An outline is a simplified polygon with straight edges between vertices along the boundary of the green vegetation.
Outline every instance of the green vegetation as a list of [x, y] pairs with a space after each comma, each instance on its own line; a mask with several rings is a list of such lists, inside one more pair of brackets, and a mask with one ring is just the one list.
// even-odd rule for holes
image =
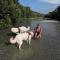
[[45, 17], [53, 19], [60, 21], [60, 6], [58, 6], [53, 12], [49, 12], [46, 16], [45, 14]]
[[22, 5], [17, 1], [19, 0], [0, 0], [0, 28], [4, 28], [8, 27], [12, 25], [16, 25], [16, 22], [22, 18], [31, 18], [40, 17], [41, 15], [41, 14], [33, 11], [28, 7], [26, 7]]

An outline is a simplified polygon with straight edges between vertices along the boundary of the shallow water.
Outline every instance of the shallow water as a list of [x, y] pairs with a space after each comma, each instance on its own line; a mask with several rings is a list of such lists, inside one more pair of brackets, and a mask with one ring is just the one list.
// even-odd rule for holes
[[32, 30], [33, 28], [34, 30], [34, 26], [35, 27], [37, 23], [40, 23], [40, 27], [41, 26], [43, 30], [42, 34], [42, 38], [38, 40], [33, 40], [32, 38], [31, 46], [30, 48], [25, 42], [24, 42], [22, 46], [22, 50], [18, 50], [18, 49], [15, 45], [7, 44], [7, 42], [8, 42], [10, 37], [12, 37], [8, 34], [10, 33], [10, 29], [1, 30], [0, 33], [0, 60], [60, 60], [60, 22], [45, 22], [47, 21], [43, 22], [42, 22], [38, 20], [34, 21], [35, 20], [22, 20], [24, 21], [20, 21], [15, 25], [18, 26], [22, 26], [23, 25], [27, 27], [30, 26]]

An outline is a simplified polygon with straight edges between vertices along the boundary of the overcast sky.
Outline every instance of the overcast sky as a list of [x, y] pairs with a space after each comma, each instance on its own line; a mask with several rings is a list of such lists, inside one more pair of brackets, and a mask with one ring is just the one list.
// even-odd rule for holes
[[55, 10], [60, 3], [60, 0], [19, 0], [20, 4], [25, 5], [23, 6], [28, 6], [34, 11], [42, 13], [46, 13], [45, 14], [54, 10]]

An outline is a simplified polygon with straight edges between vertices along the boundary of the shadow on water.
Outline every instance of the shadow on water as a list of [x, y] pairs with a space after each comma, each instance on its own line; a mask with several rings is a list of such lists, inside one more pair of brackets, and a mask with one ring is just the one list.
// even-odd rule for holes
[[13, 36], [14, 37], [18, 34], [14, 33], [10, 32], [12, 33], [7, 33], [8, 36]]
[[4, 43], [6, 44], [4, 45], [10, 45], [12, 44], [8, 41]]

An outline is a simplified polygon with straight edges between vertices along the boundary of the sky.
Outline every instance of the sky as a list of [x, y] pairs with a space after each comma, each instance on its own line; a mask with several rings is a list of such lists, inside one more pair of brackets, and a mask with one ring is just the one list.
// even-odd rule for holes
[[23, 5], [23, 6], [27, 6], [31, 8], [32, 10], [37, 12], [46, 14], [50, 12], [51, 12], [57, 8], [58, 5], [59, 7], [60, 3], [60, 0], [19, 0], [19, 3]]

